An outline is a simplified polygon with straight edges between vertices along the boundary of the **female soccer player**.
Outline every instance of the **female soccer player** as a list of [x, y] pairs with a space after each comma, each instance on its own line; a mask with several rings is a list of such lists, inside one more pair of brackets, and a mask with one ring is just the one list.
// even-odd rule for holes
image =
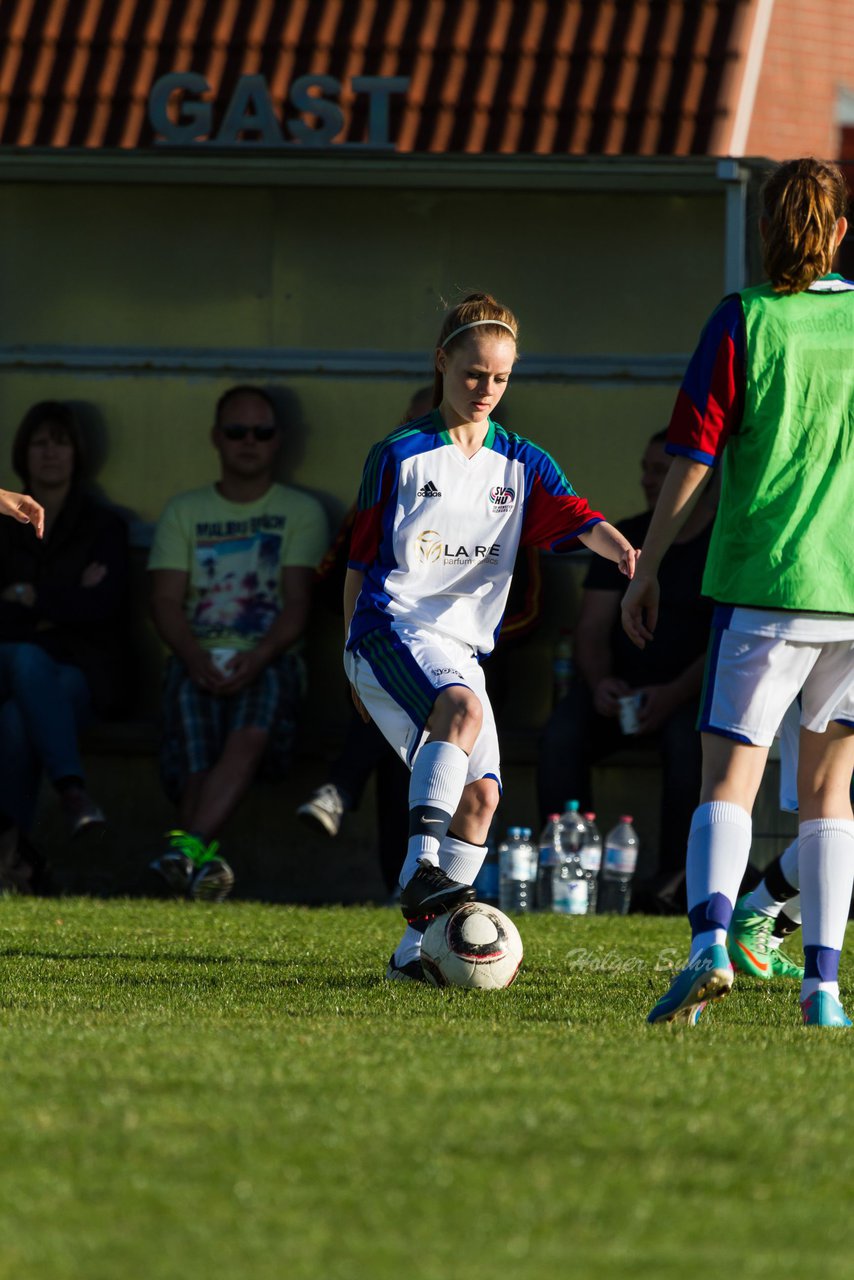
[[409, 841], [400, 879], [402, 912], [410, 925], [389, 964], [387, 978], [421, 980], [420, 939], [428, 919], [474, 897], [472, 885], [485, 853], [484, 843], [499, 796], [500, 770], [496, 730], [479, 662], [491, 652], [500, 628], [517, 550], [521, 544], [568, 552], [580, 542], [613, 561], [631, 578], [637, 554], [624, 537], [577, 495], [552, 457], [529, 441], [504, 430], [490, 417], [504, 394], [516, 357], [517, 321], [511, 312], [486, 294], [472, 294], [447, 313], [435, 353], [434, 411], [392, 433], [370, 451], [364, 470], [345, 586], [346, 667], [358, 708], [371, 717], [411, 769]]
[[704, 754], [704, 783], [689, 837], [687, 860], [688, 907], [693, 939], [688, 964], [649, 1014], [649, 1021], [695, 1023], [706, 1000], [725, 996], [733, 985], [725, 940], [751, 841], [751, 813], [771, 741], [789, 704], [800, 692], [799, 865], [806, 970], [800, 995], [806, 1025], [850, 1026], [838, 998], [837, 975], [854, 875], [854, 832], [849, 787], [854, 761], [854, 605], [852, 476], [854, 463], [854, 284], [830, 272], [835, 252], [847, 229], [845, 183], [837, 167], [809, 158], [782, 163], [765, 182], [760, 224], [767, 284], [727, 297], [712, 314], [689, 366], [669, 428], [669, 451], [677, 455], [662, 490], [634, 580], [623, 597], [625, 631], [641, 648], [653, 638], [657, 609], [657, 566], [717, 461], [723, 459], [722, 493], [704, 578], [703, 591], [717, 601], [700, 720]]

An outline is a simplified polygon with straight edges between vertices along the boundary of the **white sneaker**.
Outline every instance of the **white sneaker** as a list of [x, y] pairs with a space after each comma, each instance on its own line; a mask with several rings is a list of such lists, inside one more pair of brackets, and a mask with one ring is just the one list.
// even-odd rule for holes
[[319, 827], [332, 838], [339, 833], [345, 810], [344, 799], [335, 784], [328, 783], [317, 789], [307, 801], [296, 810], [297, 816], [310, 825]]

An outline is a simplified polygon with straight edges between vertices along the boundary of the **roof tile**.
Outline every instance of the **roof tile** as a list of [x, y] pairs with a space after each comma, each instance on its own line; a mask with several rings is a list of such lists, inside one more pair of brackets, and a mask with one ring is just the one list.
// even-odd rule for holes
[[632, 154], [707, 153], [728, 111], [727, 92], [753, 0], [439, 0], [82, 0], [5, 0], [0, 7], [0, 146], [150, 148], [155, 142], [146, 107], [152, 83], [167, 72], [193, 70], [207, 77], [220, 116], [240, 74], [264, 74], [279, 118], [294, 113], [287, 100], [292, 80], [303, 74], [332, 74], [342, 81], [343, 140], [362, 141], [367, 132], [365, 95], [353, 95], [348, 83], [355, 74], [409, 76], [409, 94], [391, 99], [392, 132], [399, 150], [429, 151]]

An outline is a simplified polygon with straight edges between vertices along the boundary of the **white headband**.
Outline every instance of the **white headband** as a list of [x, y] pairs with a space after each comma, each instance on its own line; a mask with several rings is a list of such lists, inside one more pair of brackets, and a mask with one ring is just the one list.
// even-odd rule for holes
[[445, 349], [450, 341], [465, 330], [484, 325], [495, 325], [506, 328], [516, 341], [516, 333], [511, 325], [496, 319], [482, 319], [457, 327], [441, 344], [441, 348]]

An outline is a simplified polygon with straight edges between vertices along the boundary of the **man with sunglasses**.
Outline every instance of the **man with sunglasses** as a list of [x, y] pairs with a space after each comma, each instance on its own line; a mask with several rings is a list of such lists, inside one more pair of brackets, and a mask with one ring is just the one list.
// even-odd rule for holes
[[164, 679], [161, 769], [166, 792], [178, 805], [179, 823], [150, 867], [175, 894], [221, 901], [235, 882], [232, 869], [220, 854], [217, 836], [259, 772], [279, 777], [288, 765], [305, 674], [298, 646], [307, 622], [313, 571], [324, 554], [328, 533], [325, 515], [315, 498], [273, 480], [282, 437], [274, 402], [262, 388], [237, 385], [218, 401], [211, 437], [220, 459], [219, 481], [171, 499], [158, 522], [150, 559], [152, 619], [171, 652]]

